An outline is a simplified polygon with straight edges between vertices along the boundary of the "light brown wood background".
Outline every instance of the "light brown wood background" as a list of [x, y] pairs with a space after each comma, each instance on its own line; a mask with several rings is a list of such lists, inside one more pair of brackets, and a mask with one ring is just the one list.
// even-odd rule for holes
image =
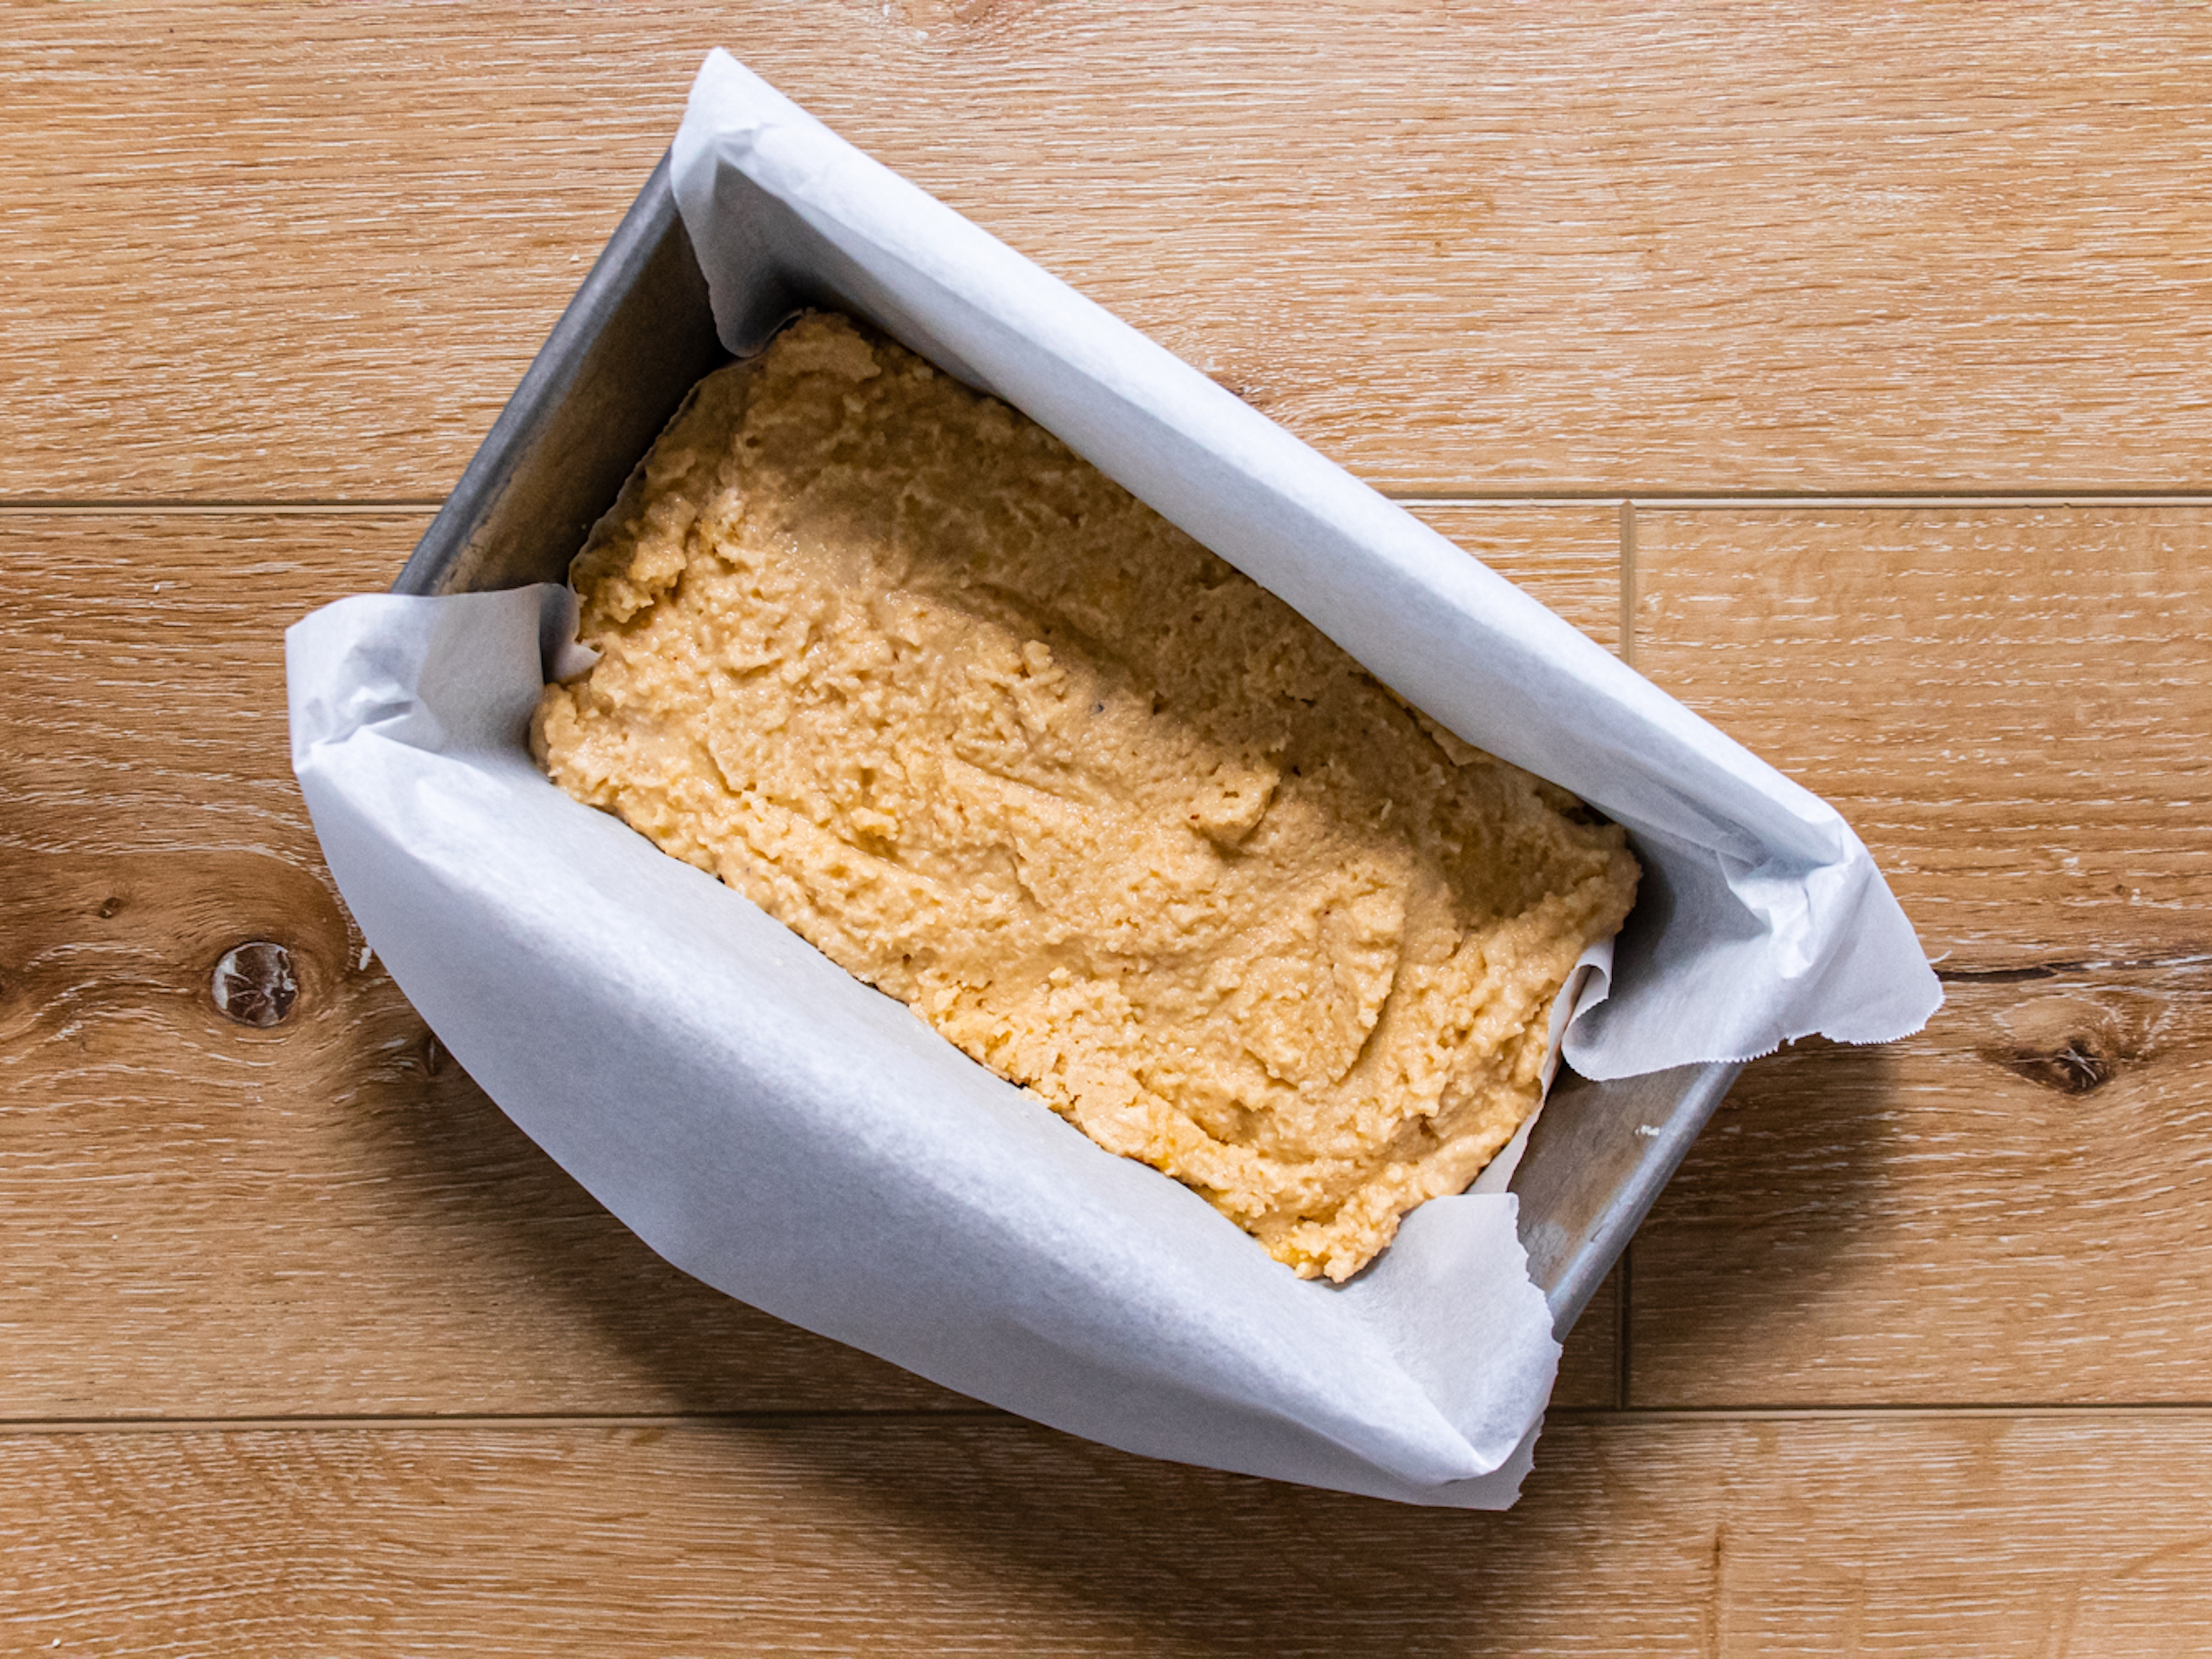
[[[754, 0], [721, 6], [0, 6], [0, 1652], [104, 1653], [2174, 1654], [2212, 1653], [2212, 16], [2197, 6], [1596, 6], [1163, 0]], [[706, 1292], [653, 1258], [515, 1132], [434, 1045], [338, 906], [287, 767], [280, 630], [320, 602], [387, 583], [670, 134], [697, 59], [713, 44], [1419, 512], [1846, 811], [1890, 875], [1952, 996], [1925, 1034], [1882, 1052], [1807, 1044], [1750, 1069], [1580, 1331], [1524, 1504], [1502, 1517], [1431, 1512], [1140, 1461], [1006, 1418]], [[253, 937], [283, 940], [302, 969], [298, 1009], [267, 1031], [229, 1023], [208, 999], [215, 959]]]

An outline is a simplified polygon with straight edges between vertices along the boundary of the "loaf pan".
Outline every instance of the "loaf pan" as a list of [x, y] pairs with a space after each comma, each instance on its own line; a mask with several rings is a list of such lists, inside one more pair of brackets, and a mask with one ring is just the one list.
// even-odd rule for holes
[[[393, 586], [394, 593], [428, 595], [565, 582], [570, 562], [693, 383], [731, 358], [718, 337], [706, 283], [678, 213], [664, 156]], [[1519, 1197], [1519, 1232], [1561, 1338], [1576, 1322], [1741, 1068], [1737, 1064], [1705, 1064], [1599, 1083], [1560, 1069], [1509, 1186]], [[780, 321], [810, 303], [837, 304], [834, 295], [812, 292], [779, 253], [782, 207], [762, 193], [758, 203], [760, 255], [744, 312], [763, 341]]]

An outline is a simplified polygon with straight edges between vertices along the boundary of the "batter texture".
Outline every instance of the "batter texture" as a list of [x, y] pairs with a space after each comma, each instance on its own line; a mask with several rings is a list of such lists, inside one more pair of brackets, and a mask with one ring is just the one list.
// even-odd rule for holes
[[583, 641], [602, 653], [587, 675], [547, 688], [532, 734], [538, 759], [558, 784], [739, 890], [859, 978], [904, 1002], [972, 1058], [1035, 1093], [1109, 1150], [1149, 1163], [1199, 1192], [1302, 1277], [1348, 1277], [1383, 1247], [1414, 1205], [1465, 1189], [1537, 1102], [1550, 1003], [1583, 947], [1620, 926], [1639, 877], [1622, 834], [1559, 789], [1463, 743], [1412, 712], [1305, 621], [1018, 414], [841, 317], [815, 312], [699, 385], [575, 561]]

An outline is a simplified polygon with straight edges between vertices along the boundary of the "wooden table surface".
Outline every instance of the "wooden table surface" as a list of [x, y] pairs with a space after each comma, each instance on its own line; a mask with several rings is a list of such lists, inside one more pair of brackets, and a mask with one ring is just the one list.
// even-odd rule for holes
[[[2212, 1651], [2212, 17], [2196, 6], [1554, 6], [1372, 0], [747, 0], [721, 6], [4, 7], [0, 36], [0, 1649], [12, 1653], [2176, 1654]], [[388, 582], [671, 134], [699, 57], [716, 45], [1487, 559], [1847, 813], [1891, 877], [1950, 994], [1925, 1034], [1881, 1051], [1806, 1043], [1750, 1069], [1580, 1328], [1523, 1503], [1504, 1516], [1425, 1511], [1137, 1460], [999, 1414], [719, 1298], [654, 1259], [510, 1125], [441, 1052], [363, 945], [330, 885], [287, 761], [280, 630], [317, 604]], [[209, 997], [216, 959], [250, 939], [279, 940], [300, 964], [298, 1004], [267, 1030], [229, 1021]]]

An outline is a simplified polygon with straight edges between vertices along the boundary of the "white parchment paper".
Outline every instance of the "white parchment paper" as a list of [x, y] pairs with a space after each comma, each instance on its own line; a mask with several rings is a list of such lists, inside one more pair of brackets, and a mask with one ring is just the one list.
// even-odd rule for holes
[[[294, 762], [335, 877], [372, 946], [456, 1057], [524, 1129], [655, 1249], [692, 1274], [771, 1312], [1038, 1420], [1148, 1454], [1419, 1502], [1501, 1508], [1519, 1489], [1559, 1358], [1543, 1297], [1528, 1281], [1510, 1194], [1486, 1189], [1424, 1206], [1373, 1269], [1343, 1288], [1297, 1279], [1193, 1193], [1100, 1149], [713, 880], [552, 788], [527, 758], [526, 718], [573, 628], [571, 596], [549, 587], [437, 599], [364, 595], [324, 609], [287, 637]], [[1599, 1078], [1759, 1053], [1809, 1031], [1865, 1042], [1917, 1030], [1940, 1000], [1913, 934], [1860, 842], [1840, 818], [1494, 574], [1196, 372], [855, 150], [719, 52], [700, 73], [674, 149], [677, 194], [732, 349], [755, 349], [773, 319], [733, 273], [758, 269], [766, 235], [799, 288], [865, 315], [955, 373], [1006, 398], [1298, 609], [1404, 696], [1465, 738], [1567, 785], [1630, 827], [1646, 872], [1637, 911], [1612, 958], [1591, 972], [1563, 1035], [1567, 1059]], [[759, 191], [788, 212], [764, 229]]]

